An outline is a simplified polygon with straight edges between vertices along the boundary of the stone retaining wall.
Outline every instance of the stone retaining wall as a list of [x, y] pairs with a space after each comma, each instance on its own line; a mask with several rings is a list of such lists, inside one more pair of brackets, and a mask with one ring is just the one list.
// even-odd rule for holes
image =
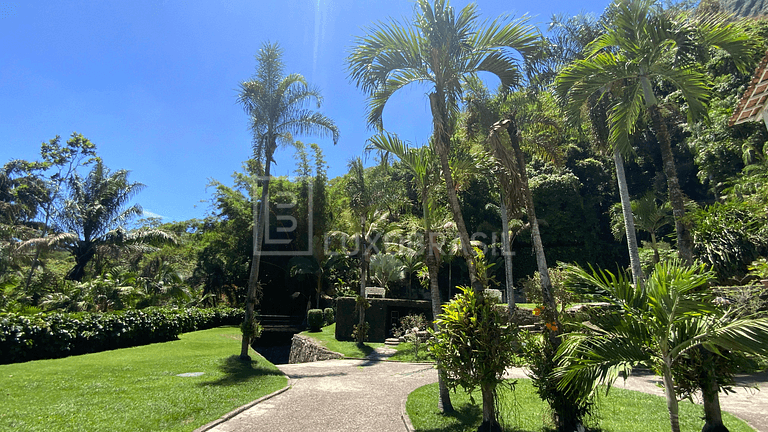
[[289, 364], [303, 363], [333, 359], [339, 359], [344, 357], [342, 354], [331, 351], [315, 343], [311, 338], [297, 334], [293, 336], [292, 341], [291, 349], [289, 357]]

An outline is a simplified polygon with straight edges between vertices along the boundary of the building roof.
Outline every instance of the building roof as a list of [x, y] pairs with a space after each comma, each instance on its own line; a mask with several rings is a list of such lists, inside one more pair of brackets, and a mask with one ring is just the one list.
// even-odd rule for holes
[[760, 121], [762, 118], [761, 114], [768, 101], [768, 51], [760, 62], [756, 69], [748, 88], [742, 97], [729, 121], [729, 126], [751, 121]]

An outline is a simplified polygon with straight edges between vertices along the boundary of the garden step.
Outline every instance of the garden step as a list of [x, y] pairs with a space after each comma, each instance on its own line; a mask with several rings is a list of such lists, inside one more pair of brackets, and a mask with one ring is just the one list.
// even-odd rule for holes
[[391, 346], [395, 346], [399, 344], [400, 342], [399, 338], [387, 338], [385, 341], [385, 345]]

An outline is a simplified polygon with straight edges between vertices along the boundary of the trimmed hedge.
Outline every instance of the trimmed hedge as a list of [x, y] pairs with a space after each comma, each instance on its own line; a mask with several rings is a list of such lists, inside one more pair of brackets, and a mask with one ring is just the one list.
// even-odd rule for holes
[[220, 308], [210, 309], [186, 309], [148, 308], [141, 310], [128, 310], [104, 313], [41, 313], [33, 315], [0, 314], [0, 364], [14, 363], [42, 359], [49, 359], [168, 341], [175, 340], [180, 333], [217, 327], [225, 325], [238, 325], [243, 319], [243, 309]]
[[324, 315], [323, 310], [319, 309], [311, 309], [308, 311], [307, 318], [308, 326], [310, 327], [310, 331], [316, 332], [321, 330], [324, 322]]
[[333, 308], [326, 308], [323, 310], [324, 320], [326, 325], [329, 325], [335, 323], [335, 314]]

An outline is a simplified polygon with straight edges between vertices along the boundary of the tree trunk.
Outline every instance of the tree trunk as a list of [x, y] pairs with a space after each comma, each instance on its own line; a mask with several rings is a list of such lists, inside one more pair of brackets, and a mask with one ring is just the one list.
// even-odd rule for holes
[[85, 274], [85, 268], [90, 261], [92, 260], [95, 254], [95, 249], [93, 244], [89, 242], [78, 242], [78, 243], [75, 247], [75, 264], [71, 270], [67, 273], [66, 279], [78, 282], [81, 282]]
[[561, 326], [558, 319], [558, 314], [555, 300], [552, 291], [552, 286], [542, 242], [537, 218], [527, 176], [525, 158], [520, 147], [519, 142], [518, 131], [515, 119], [511, 117], [507, 130], [515, 154], [522, 193], [524, 197], [527, 216], [531, 225], [532, 237], [538, 270], [540, 275], [543, 301], [545, 306], [545, 310], [542, 315], [546, 322], [553, 322], [557, 330], [547, 332], [550, 341], [555, 352], [561, 343], [557, 336], [560, 332]]
[[[679, 184], [671, 146], [671, 140], [666, 126], [664, 122], [654, 94], [647, 76], [642, 76], [641, 80], [646, 106], [651, 118], [657, 139], [659, 143], [663, 162], [663, 170], [667, 179], [669, 199], [673, 209], [673, 214], [677, 236], [677, 248], [681, 259], [689, 265], [693, 264], [693, 243], [689, 227], [684, 219], [685, 213], [683, 194]], [[641, 67], [641, 74], [646, 73]]]
[[461, 242], [461, 246], [462, 254], [467, 263], [470, 281], [473, 290], [477, 293], [481, 292], [484, 288], [477, 277], [477, 273], [474, 261], [475, 254], [472, 248], [469, 235], [465, 224], [452, 175], [448, 158], [449, 149], [447, 144], [450, 137], [446, 128], [448, 117], [444, 106], [445, 102], [437, 93], [431, 93], [429, 96], [432, 115], [433, 117], [435, 147], [439, 156], [440, 164], [447, 190], [448, 199]]
[[664, 363], [662, 366], [663, 372], [663, 380], [667, 404], [672, 432], [680, 432], [679, 419], [679, 407], [674, 388], [674, 382], [672, 377], [671, 366], [672, 361], [665, 355], [663, 359]]
[[709, 389], [706, 390], [702, 389], [703, 405], [705, 417], [705, 424], [701, 432], [729, 432], [728, 428], [723, 423], [719, 399], [718, 386], [715, 379], [709, 379]]
[[634, 284], [642, 286], [644, 282], [644, 277], [639, 256], [639, 252], [633, 216], [624, 167], [624, 161], [622, 156], [618, 150], [614, 149], [613, 156], [616, 170], [618, 187], [620, 193], [621, 203], [630, 260]]
[[[438, 268], [439, 246], [435, 244], [431, 230], [427, 227], [425, 230], [425, 260], [428, 268], [432, 310], [433, 316], [433, 327], [436, 332], [439, 331], [436, 321], [441, 312], [441, 301], [438, 280], [439, 266]], [[438, 404], [438, 409], [445, 414], [454, 411], [451, 401], [449, 390], [445, 383], [443, 369], [439, 360], [437, 364], [438, 374], [439, 397]], [[426, 209], [426, 201], [424, 201]]]
[[[269, 154], [266, 159], [264, 180], [262, 188], [261, 201], [261, 205], [259, 209], [257, 201], [253, 201], [253, 213], [255, 220], [252, 231], [253, 237], [253, 252], [251, 268], [249, 277], [244, 320], [244, 328], [248, 329], [252, 328], [254, 319], [254, 311], [260, 289], [259, 286], [259, 277], [260, 261], [262, 250], [263, 234], [266, 228], [267, 211], [268, 209], [267, 202], [268, 198], [270, 169], [271, 164]], [[251, 337], [244, 333], [242, 338], [240, 360], [250, 360], [248, 352], [251, 341]]]
[[699, 374], [699, 386], [702, 392], [705, 424], [701, 432], [729, 432], [728, 428], [723, 424], [722, 416], [719, 398], [719, 386], [717, 380], [717, 369], [715, 368], [713, 359], [715, 355], [707, 350], [699, 347], [699, 350], [704, 358], [704, 364], [709, 363], [712, 367], [706, 368]]
[[495, 409], [495, 393], [494, 395], [495, 385], [488, 383], [481, 384], [482, 406], [483, 411], [482, 424], [478, 430], [490, 432], [493, 431], [502, 431], [497, 421]]
[[513, 267], [511, 247], [511, 242], [509, 232], [509, 224], [507, 207], [502, 196], [500, 205], [500, 209], [502, 221], [502, 244], [505, 267], [506, 292], [510, 317], [514, 317], [515, 304], [515, 300], [513, 280]]
[[[366, 296], [365, 292], [368, 273], [368, 256], [369, 252], [366, 238], [365, 217], [361, 215], [360, 219], [361, 227], [361, 247], [360, 282], [360, 295], [364, 300]], [[363, 335], [363, 330], [365, 323], [365, 307], [360, 306], [358, 301], [359, 314], [358, 317], [358, 327], [356, 342], [361, 343], [365, 342], [365, 335]]]

